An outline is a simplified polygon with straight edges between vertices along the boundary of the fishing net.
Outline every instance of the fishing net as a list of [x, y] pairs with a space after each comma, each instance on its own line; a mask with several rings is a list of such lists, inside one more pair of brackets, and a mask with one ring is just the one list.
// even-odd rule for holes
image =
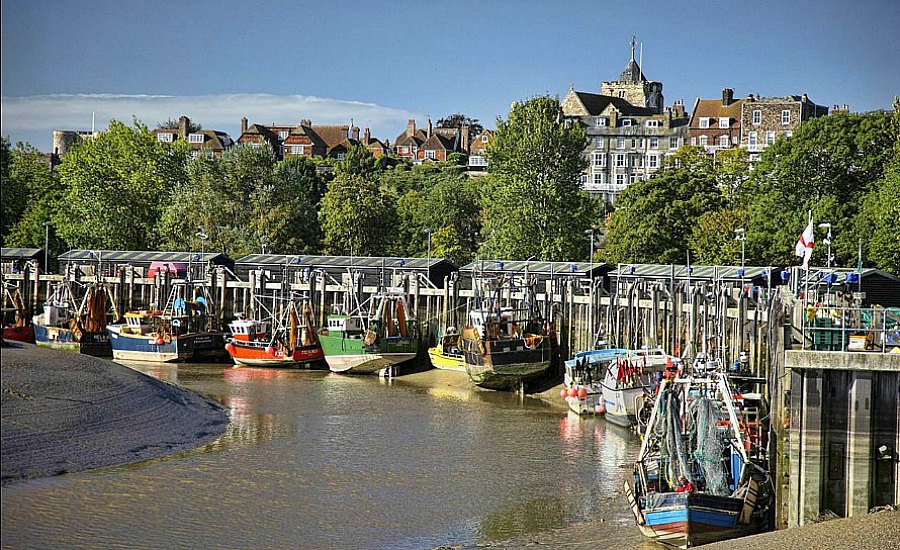
[[706, 492], [717, 495], [725, 495], [729, 494], [725, 470], [722, 459], [725, 448], [717, 427], [717, 422], [721, 419], [721, 415], [718, 403], [709, 397], [701, 397], [692, 402], [692, 415], [696, 423], [696, 444], [693, 457], [703, 475]]

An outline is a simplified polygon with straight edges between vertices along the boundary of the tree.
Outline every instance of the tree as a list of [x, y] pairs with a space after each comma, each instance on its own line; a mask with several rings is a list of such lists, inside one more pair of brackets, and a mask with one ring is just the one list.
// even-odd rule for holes
[[526, 258], [532, 256], [544, 260], [567, 260], [584, 257], [583, 232], [597, 223], [595, 204], [580, 190], [579, 177], [587, 162], [582, 154], [587, 139], [584, 130], [579, 126], [563, 121], [558, 99], [542, 96], [512, 106], [508, 121], [498, 120], [493, 140], [486, 150], [490, 170], [482, 190], [485, 240], [479, 253], [495, 257]]
[[25, 182], [14, 176], [13, 157], [9, 142], [6, 138], [1, 138], [0, 143], [0, 171], [2, 175], [0, 179], [0, 191], [2, 195], [0, 219], [0, 232], [5, 246], [7, 236], [14, 226], [21, 218], [25, 211], [28, 199], [29, 191]]
[[376, 171], [376, 160], [371, 152], [365, 147], [359, 144], [351, 146], [346, 153], [343, 160], [340, 160], [335, 163], [335, 174], [342, 174], [358, 175], [364, 178], [370, 178]]
[[[629, 185], [618, 197], [615, 211], [610, 216], [606, 241], [600, 257], [611, 263], [684, 263], [694, 230], [705, 213], [716, 212], [726, 204], [711, 168], [711, 161], [705, 153], [685, 149], [676, 154], [670, 163], [655, 177]], [[706, 246], [706, 239], [697, 234], [696, 242]], [[707, 224], [720, 221], [712, 218], [707, 220]], [[707, 254], [714, 255], [714, 248]]]
[[737, 240], [735, 230], [740, 228], [746, 231], [747, 225], [747, 213], [741, 210], [725, 209], [702, 213], [693, 228], [689, 240], [689, 247], [692, 252], [692, 262], [703, 265], [737, 265], [740, 259], [741, 251], [741, 242]]
[[457, 128], [461, 129], [463, 125], [468, 126], [469, 134], [469, 139], [481, 133], [484, 129], [478, 119], [474, 119], [460, 113], [454, 113], [438, 120], [436, 124], [438, 128]]
[[342, 255], [360, 255], [383, 256], [388, 249], [395, 215], [390, 198], [384, 194], [374, 180], [368, 180], [361, 176], [340, 171], [328, 185], [328, 190], [323, 198], [319, 217], [324, 237], [325, 252], [329, 254]]
[[[30, 145], [19, 143], [10, 153], [9, 158], [8, 175], [4, 177], [3, 203], [5, 209], [9, 203], [18, 202], [17, 207], [23, 209], [3, 240], [7, 246], [44, 248], [47, 244], [49, 255], [55, 256], [64, 251], [65, 244], [58, 236], [55, 229], [51, 228], [48, 243], [48, 227], [44, 225], [50, 221], [57, 209], [62, 195], [62, 190], [57, 179], [51, 171], [46, 158], [42, 153]], [[7, 185], [14, 188], [8, 192]], [[18, 196], [13, 190], [18, 189]]]
[[189, 153], [187, 144], [182, 142], [169, 145], [158, 142], [144, 125], [135, 120], [131, 128], [113, 119], [108, 129], [92, 140], [85, 141], [64, 156], [58, 170], [64, 193], [58, 212], [54, 216], [54, 224], [62, 238], [76, 248], [93, 248], [155, 250], [162, 245], [157, 223], [166, 208], [174, 190], [184, 183], [186, 177], [185, 166]]
[[[169, 118], [164, 122], [158, 123], [157, 128], [165, 130], [180, 130], [180, 121], [177, 119]], [[202, 124], [190, 121], [187, 128], [188, 133], [200, 132], [202, 129]]]

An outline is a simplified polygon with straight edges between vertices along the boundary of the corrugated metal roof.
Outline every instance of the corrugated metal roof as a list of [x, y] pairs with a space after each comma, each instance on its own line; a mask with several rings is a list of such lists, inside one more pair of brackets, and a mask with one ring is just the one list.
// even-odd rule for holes
[[[610, 277], [621, 277], [668, 278], [672, 276], [674, 266], [674, 278], [679, 279], [685, 279], [689, 277], [699, 279], [726, 279], [741, 280], [739, 273], [740, 266], [716, 266], [653, 264], [623, 264], [609, 273]], [[780, 268], [775, 267], [744, 266], [744, 279], [765, 278], [771, 272], [777, 272]]]
[[506, 273], [525, 272], [526, 263], [529, 273], [550, 275], [555, 274], [571, 274], [586, 275], [599, 269], [607, 270], [611, 265], [599, 262], [560, 262], [509, 260], [498, 260], [486, 259], [473, 262], [460, 269], [462, 273], [469, 274], [473, 271], [495, 273]]
[[452, 263], [442, 258], [430, 258], [430, 264], [428, 258], [373, 257], [355, 256], [286, 255], [269, 254], [251, 254], [236, 260], [237, 265], [271, 265], [275, 266], [292, 265], [343, 268], [383, 268], [426, 269], [444, 263], [453, 267]]
[[229, 260], [224, 254], [208, 252], [202, 254], [198, 251], [191, 252], [177, 251], [126, 251], [104, 250], [71, 250], [59, 255], [59, 261], [95, 261], [100, 260], [114, 262], [145, 262], [162, 261], [185, 262], [204, 262]]
[[35, 258], [43, 253], [43, 249], [37, 248], [9, 248], [3, 247], [0, 251], [0, 255], [4, 258]]

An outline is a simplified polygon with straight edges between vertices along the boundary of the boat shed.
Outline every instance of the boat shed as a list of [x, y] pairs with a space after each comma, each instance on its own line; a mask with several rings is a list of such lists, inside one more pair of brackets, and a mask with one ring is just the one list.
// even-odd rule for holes
[[44, 263], [44, 250], [41, 248], [9, 248], [3, 247], [0, 251], [0, 271], [4, 274], [21, 272], [25, 263], [31, 261], [37, 262], [43, 272], [45, 268]]
[[853, 268], [818, 268], [812, 267], [808, 272], [796, 267], [791, 269], [792, 274], [796, 274], [795, 291], [802, 292], [808, 287], [811, 293], [838, 292], [846, 291], [863, 293], [862, 306], [880, 305], [886, 307], [900, 307], [900, 277], [876, 268], [864, 268], [860, 270]]
[[599, 262], [556, 262], [532, 260], [503, 260], [485, 259], [475, 261], [460, 269], [460, 278], [471, 280], [473, 273], [477, 276], [525, 275], [526, 267], [529, 274], [535, 276], [540, 281], [566, 276], [574, 276], [580, 279], [586, 279], [603, 278], [603, 288], [608, 289], [608, 275], [615, 266]]
[[717, 281], [730, 283], [736, 287], [746, 284], [763, 287], [781, 284], [781, 268], [775, 267], [745, 266], [714, 266], [659, 264], [620, 264], [608, 274], [612, 287], [636, 280], [669, 281], [678, 281], [710, 282]]
[[151, 277], [155, 272], [166, 271], [173, 272], [176, 277], [183, 277], [187, 269], [191, 269], [194, 277], [202, 276], [202, 265], [223, 266], [231, 270], [235, 262], [224, 254], [216, 252], [182, 251], [128, 251], [106, 250], [71, 250], [59, 256], [59, 270], [64, 273], [74, 268], [84, 274], [93, 274], [99, 265], [104, 276], [114, 276], [122, 265], [135, 267], [139, 277]]
[[364, 285], [375, 285], [380, 283], [391, 284], [393, 275], [400, 273], [417, 273], [426, 276], [436, 287], [441, 288], [445, 285], [443, 280], [458, 269], [454, 264], [444, 258], [410, 258], [388, 257], [340, 256], [257, 254], [250, 254], [235, 261], [234, 273], [243, 280], [248, 280], [250, 270], [264, 270], [269, 281], [281, 281], [284, 273], [290, 271], [304, 271], [308, 274], [319, 269], [339, 281], [350, 270], [363, 274]]

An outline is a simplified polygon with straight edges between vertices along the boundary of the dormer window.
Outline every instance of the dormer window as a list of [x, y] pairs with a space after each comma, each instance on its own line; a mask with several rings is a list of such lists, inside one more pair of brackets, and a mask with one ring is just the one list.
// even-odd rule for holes
[[481, 135], [481, 142], [485, 144], [488, 143], [488, 137], [487, 135], [483, 135], [482, 137]]
[[730, 125], [730, 121], [729, 117], [719, 117], [719, 128], [728, 128]]
[[193, 133], [189, 134], [188, 139], [189, 143], [196, 144], [202, 144], [204, 141], [204, 135], [199, 133]]
[[645, 124], [647, 128], [658, 128], [660, 124], [660, 120], [647, 120]]
[[595, 121], [595, 125], [598, 127], [603, 127], [607, 126], [607, 121], [606, 117], [596, 117]]
[[708, 117], [700, 117], [699, 122], [699, 127], [703, 129], [711, 127], [710, 126], [710, 118]]
[[285, 130], [281, 130], [278, 134], [279, 140], [286, 140], [289, 134], [289, 131]]
[[618, 97], [624, 99], [625, 97], [625, 91], [623, 90], [618, 92]]
[[622, 119], [622, 127], [628, 127], [632, 126], [632, 120], [628, 118]]
[[172, 143], [174, 139], [174, 134], [170, 132], [163, 132], [157, 134], [157, 138], [159, 142], [168, 143]]

